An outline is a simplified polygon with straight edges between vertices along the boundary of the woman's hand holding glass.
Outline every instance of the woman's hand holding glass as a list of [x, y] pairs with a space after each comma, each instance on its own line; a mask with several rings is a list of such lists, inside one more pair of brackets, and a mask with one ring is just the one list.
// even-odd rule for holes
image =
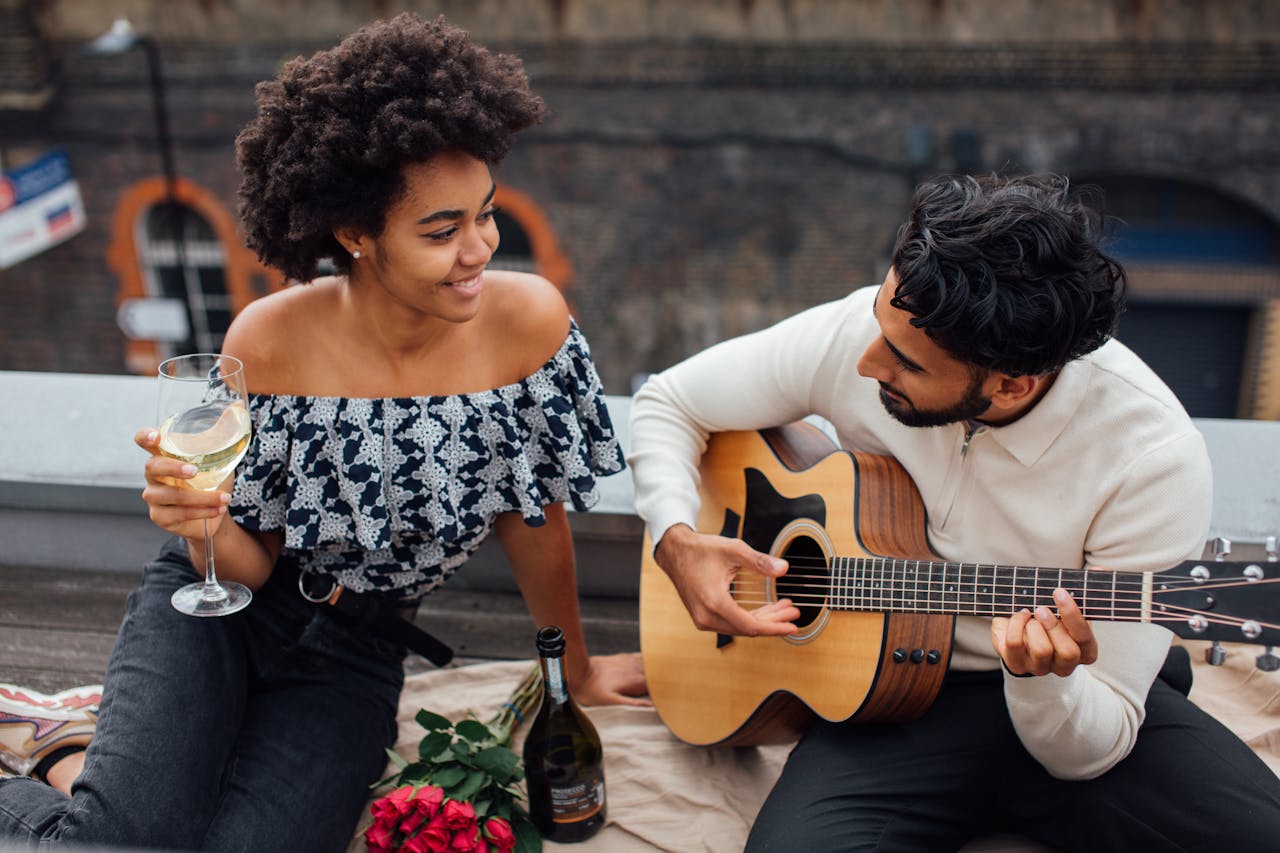
[[236, 612], [248, 604], [252, 597], [248, 588], [236, 582], [218, 583], [214, 564], [213, 539], [225, 516], [234, 469], [246, 451], [251, 430], [241, 362], [228, 356], [200, 354], [166, 360], [159, 369], [158, 429], [139, 430], [134, 441], [151, 455], [146, 465], [146, 487], [143, 493], [153, 523], [194, 543], [203, 542], [205, 579], [182, 588], [173, 595], [173, 604], [179, 611], [198, 616], [219, 616]]
[[195, 466], [161, 454], [159, 449], [160, 433], [155, 427], [138, 430], [134, 437], [135, 444], [151, 455], [144, 466], [146, 485], [142, 495], [150, 510], [150, 520], [162, 529], [186, 539], [198, 542], [204, 539], [204, 526], [207, 521], [210, 536], [215, 535], [221, 524], [230, 500], [229, 489], [232, 479], [216, 491], [201, 491], [183, 483], [195, 476], [198, 470]]

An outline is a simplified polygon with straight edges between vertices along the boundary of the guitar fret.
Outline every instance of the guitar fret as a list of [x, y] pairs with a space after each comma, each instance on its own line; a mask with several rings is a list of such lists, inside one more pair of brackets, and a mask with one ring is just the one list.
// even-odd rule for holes
[[910, 608], [908, 596], [908, 561], [904, 560], [899, 561], [895, 559], [895, 564], [901, 563], [901, 576], [898, 587], [898, 606], [895, 612], [907, 612]]
[[[913, 612], [919, 610], [919, 589], [918, 574], [911, 569], [911, 561], [904, 559], [903, 564], [904, 590], [903, 612]], [[908, 587], [910, 591], [910, 599], [906, 598]], [[907, 582], [908, 574], [912, 578]]]
[[[989, 588], [982, 586], [980, 565], [974, 564], [975, 587], [974, 600], [974, 615], [984, 614], [992, 609], [992, 604], [989, 599]], [[988, 599], [985, 607], [979, 603], [979, 594], [987, 595]]]
[[[933, 581], [932, 573], [931, 572], [924, 575], [924, 600], [925, 612], [935, 612], [936, 600], [936, 593]], [[918, 585], [922, 574], [921, 569], [921, 562], [918, 558], [915, 562], [915, 569]]]
[[892, 612], [904, 612], [907, 608], [908, 595], [907, 582], [907, 568], [906, 561], [895, 558], [893, 562], [895, 579]]
[[1113, 622], [1115, 620], [1116, 604], [1116, 592], [1117, 574], [1112, 571], [1112, 585], [1111, 608], [1111, 618]]
[[[923, 591], [923, 601], [925, 608], [925, 612], [934, 612], [935, 600], [935, 595], [934, 586], [932, 582], [932, 574], [930, 573], [925, 575]], [[915, 562], [915, 570], [918, 586], [921, 581], [921, 562], [918, 558]]]
[[875, 576], [875, 570], [874, 561], [869, 558], [865, 558], [863, 562], [863, 577], [862, 588], [860, 592], [861, 610], [870, 611], [874, 609], [873, 605], [872, 596], [874, 590]]
[[[954, 591], [956, 593], [954, 607], [955, 611], [959, 609], [959, 598], [958, 589], [951, 584], [950, 579], [950, 568], [948, 564], [942, 563], [943, 579], [943, 587], [942, 604], [941, 608], [944, 612], [952, 608], [947, 607], [946, 593]], [[932, 571], [933, 563], [931, 560], [930, 565]]]
[[990, 610], [992, 616], [1002, 612], [1007, 609], [1007, 604], [1002, 595], [997, 580], [997, 567], [993, 564], [990, 568], [991, 607]]
[[882, 561], [869, 561], [868, 565], [869, 575], [866, 599], [867, 611], [880, 611], [884, 609], [882, 599], [883, 573], [884, 566]]
[[885, 569], [885, 589], [882, 598], [883, 605], [882, 610], [889, 612], [894, 611], [894, 596], [896, 593], [896, 574], [895, 576], [896, 561], [890, 560], [886, 560]]
[[884, 569], [880, 591], [880, 596], [881, 606], [879, 609], [883, 611], [891, 611], [893, 608], [894, 582], [894, 566], [892, 560], [886, 560], [882, 568]]
[[901, 594], [898, 612], [910, 612], [913, 606], [913, 598], [914, 592], [910, 590], [908, 578], [909, 572], [909, 561], [904, 559], [899, 562], [901, 562], [902, 581], [900, 590]]
[[[976, 616], [979, 612], [978, 605], [978, 578], [976, 568], [972, 575], [972, 604], [970, 613]], [[962, 571], [963, 569], [963, 563], [960, 564]]]
[[912, 561], [904, 560], [904, 573], [910, 571], [911, 575], [912, 593], [912, 601], [907, 610], [913, 612], [920, 612], [922, 607], [920, 581], [918, 560], [913, 567]]

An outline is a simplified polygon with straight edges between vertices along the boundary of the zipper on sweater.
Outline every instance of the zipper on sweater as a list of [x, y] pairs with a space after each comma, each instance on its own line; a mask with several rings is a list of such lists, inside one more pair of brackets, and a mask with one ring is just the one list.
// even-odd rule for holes
[[985, 426], [975, 421], [970, 420], [966, 422], [964, 429], [964, 435], [960, 450], [960, 461], [954, 486], [951, 492], [951, 497], [940, 529], [946, 529], [956, 503], [956, 499], [960, 495], [966, 475], [965, 461], [973, 438], [985, 430]]
[[966, 457], [972, 438], [984, 429], [982, 425], [975, 421], [970, 420], [966, 422], [965, 435], [961, 449], [961, 456], [963, 460]]

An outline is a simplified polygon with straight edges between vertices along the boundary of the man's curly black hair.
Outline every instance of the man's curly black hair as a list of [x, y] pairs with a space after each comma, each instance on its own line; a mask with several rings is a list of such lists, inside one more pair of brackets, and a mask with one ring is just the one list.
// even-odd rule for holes
[[949, 353], [972, 366], [1015, 375], [1043, 375], [1101, 346], [1114, 332], [1124, 307], [1126, 280], [1122, 267], [1100, 249], [1107, 221], [1097, 206], [1060, 175], [1015, 177], [940, 177], [921, 184], [916, 190], [909, 219], [899, 230], [892, 261], [899, 286], [891, 304], [914, 315], [912, 324], [922, 328]]
[[260, 260], [296, 280], [313, 278], [319, 259], [330, 257], [339, 271], [349, 271], [350, 261], [332, 234], [336, 227], [353, 227], [370, 234], [381, 234], [387, 211], [405, 192], [403, 169], [448, 149], [459, 150], [494, 166], [509, 153], [515, 133], [540, 121], [546, 106], [531, 90], [519, 58], [493, 53], [471, 42], [467, 33], [438, 19], [430, 22], [406, 13], [362, 28], [331, 49], [287, 62], [276, 80], [260, 83], [256, 88], [258, 115], [237, 136], [237, 161], [242, 174], [239, 197], [247, 244], [257, 252]]

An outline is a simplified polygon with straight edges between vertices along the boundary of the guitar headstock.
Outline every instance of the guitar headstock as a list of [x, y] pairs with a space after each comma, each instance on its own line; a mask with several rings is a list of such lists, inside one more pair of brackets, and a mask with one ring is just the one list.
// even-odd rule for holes
[[1163, 625], [1181, 638], [1213, 641], [1213, 647], [1206, 651], [1206, 660], [1214, 665], [1222, 663], [1226, 653], [1218, 643], [1229, 642], [1263, 645], [1268, 649], [1256, 659], [1258, 667], [1269, 672], [1280, 668], [1280, 657], [1270, 647], [1280, 646], [1280, 555], [1277, 551], [1276, 537], [1268, 537], [1265, 548], [1266, 558], [1254, 561], [1227, 561], [1231, 543], [1222, 537], [1214, 541], [1214, 558], [1207, 560], [1187, 561], [1172, 569], [1154, 574], [1151, 601], [1151, 621]]

